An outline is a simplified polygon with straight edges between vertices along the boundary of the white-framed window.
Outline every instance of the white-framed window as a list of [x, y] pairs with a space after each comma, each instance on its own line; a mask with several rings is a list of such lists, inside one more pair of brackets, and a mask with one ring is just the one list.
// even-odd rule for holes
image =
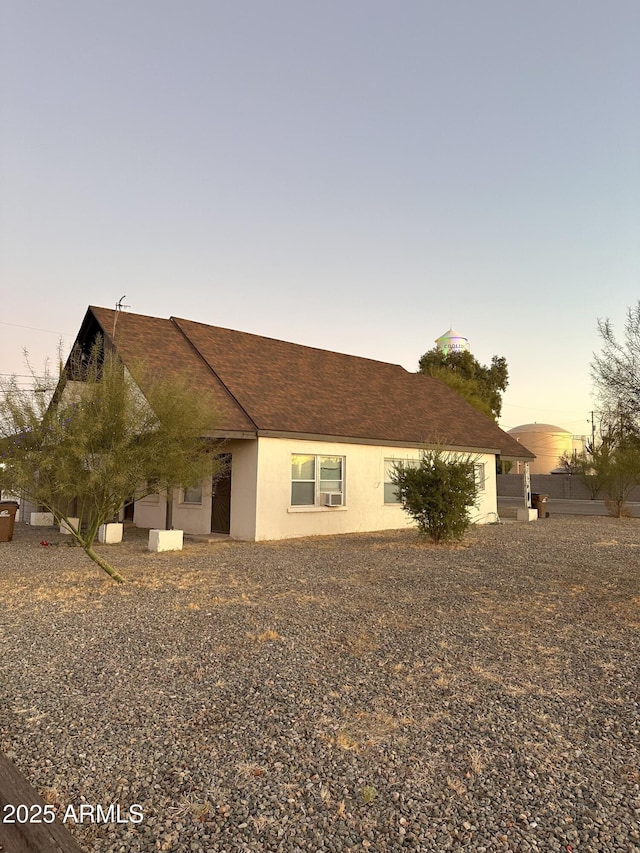
[[384, 504], [397, 504], [401, 503], [401, 499], [397, 491], [397, 488], [392, 481], [395, 466], [400, 463], [407, 467], [417, 467], [419, 464], [419, 460], [406, 458], [402, 459], [394, 458], [385, 458], [384, 463]]
[[[308, 506], [321, 505], [329, 500], [333, 500], [333, 505], [344, 505], [344, 479], [345, 457], [330, 455], [292, 454], [291, 459], [291, 506]], [[335, 495], [333, 499], [328, 499], [326, 495]]]
[[202, 485], [189, 487], [182, 490], [182, 498], [181, 503], [185, 504], [202, 505]]
[[474, 473], [476, 486], [478, 491], [481, 492], [485, 490], [486, 474], [485, 467], [485, 463], [474, 463]]

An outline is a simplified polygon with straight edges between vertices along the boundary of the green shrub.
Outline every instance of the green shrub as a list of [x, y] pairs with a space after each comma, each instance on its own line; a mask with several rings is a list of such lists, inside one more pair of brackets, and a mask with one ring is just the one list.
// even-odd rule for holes
[[439, 450], [427, 450], [422, 452], [419, 464], [413, 466], [399, 461], [395, 466], [391, 479], [397, 489], [405, 510], [417, 523], [419, 534], [437, 542], [461, 539], [471, 522], [469, 511], [477, 503], [477, 489], [474, 473], [475, 458], [469, 455], [452, 454]]

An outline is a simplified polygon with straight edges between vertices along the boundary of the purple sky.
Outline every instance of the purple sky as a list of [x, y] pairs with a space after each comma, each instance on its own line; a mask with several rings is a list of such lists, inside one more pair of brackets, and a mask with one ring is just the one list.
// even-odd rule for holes
[[35, 365], [71, 344], [88, 304], [113, 307], [120, 297], [138, 313], [187, 318], [416, 367], [419, 358], [451, 324], [470, 339], [474, 354], [486, 364], [493, 354], [506, 356], [511, 374], [501, 423], [506, 428], [536, 420], [586, 434], [592, 405], [589, 363], [597, 347], [596, 318], [610, 316], [621, 333], [625, 310], [640, 299], [640, 3], [636, 0], [589, 0], [446, 2], [227, 0], [110, 0], [5, 0], [0, 7], [0, 278], [0, 373], [23, 373], [22, 348], [27, 348]]

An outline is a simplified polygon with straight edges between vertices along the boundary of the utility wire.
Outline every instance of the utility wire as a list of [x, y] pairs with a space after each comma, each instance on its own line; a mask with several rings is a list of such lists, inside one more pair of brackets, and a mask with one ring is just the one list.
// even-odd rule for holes
[[0, 324], [1, 324], [13, 327], [43, 332], [60, 335], [64, 337], [72, 337], [73, 333], [69, 333], [29, 326], [27, 325], [18, 324], [0, 320]]

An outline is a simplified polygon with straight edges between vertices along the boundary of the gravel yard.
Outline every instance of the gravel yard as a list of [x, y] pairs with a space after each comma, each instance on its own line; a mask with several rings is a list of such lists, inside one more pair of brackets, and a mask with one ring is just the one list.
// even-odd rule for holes
[[[122, 821], [65, 823], [86, 853], [282, 851], [518, 851], [640, 853], [640, 520], [560, 516], [532, 524], [502, 524], [473, 529], [461, 545], [437, 547], [418, 543], [413, 533], [393, 532], [271, 543], [187, 542], [182, 553], [150, 554], [141, 531], [129, 530], [122, 546], [100, 547], [129, 581], [120, 588], [60, 534], [17, 525], [13, 543], [0, 544], [0, 748], [62, 817], [69, 806], [119, 804]], [[142, 823], [125, 822], [133, 803], [142, 806]]]

